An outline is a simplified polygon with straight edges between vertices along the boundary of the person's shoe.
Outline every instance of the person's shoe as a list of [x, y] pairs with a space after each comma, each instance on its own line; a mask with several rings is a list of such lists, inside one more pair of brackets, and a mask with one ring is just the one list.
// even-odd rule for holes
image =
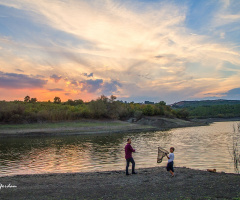
[[138, 174], [135, 172], [131, 173], [134, 174]]
[[127, 173], [126, 176], [127, 174], [127, 176], [131, 174]]

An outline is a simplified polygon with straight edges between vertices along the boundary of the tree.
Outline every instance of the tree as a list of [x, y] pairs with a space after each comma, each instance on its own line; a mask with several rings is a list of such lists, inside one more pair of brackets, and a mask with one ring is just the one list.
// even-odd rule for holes
[[115, 101], [114, 100], [118, 99], [117, 98], [116, 96], [112, 95], [110, 97], [110, 101], [111, 103]]
[[37, 98], [30, 98], [32, 99], [28, 102], [33, 103], [37, 102]]
[[154, 114], [154, 110], [152, 105], [146, 105], [143, 109], [143, 114], [149, 116], [155, 115]]
[[76, 100], [73, 101], [72, 99], [68, 99], [68, 101], [63, 104], [65, 104], [73, 106], [81, 105], [84, 104], [83, 100], [80, 99]]
[[74, 105], [74, 101], [72, 99], [68, 99], [68, 100], [65, 104], [73, 106]]
[[28, 95], [24, 98], [24, 102], [29, 102], [30, 101], [30, 97]]
[[75, 105], [80, 105], [84, 103], [82, 99], [77, 99], [79, 100], [74, 100]]
[[94, 117], [98, 118], [102, 117], [106, 117], [107, 115], [107, 109], [106, 104], [101, 100], [99, 99], [95, 101], [91, 101], [89, 105], [90, 110]]
[[61, 101], [60, 97], [55, 97], [54, 99], [54, 103], [60, 104], [61, 102]]
[[100, 100], [104, 102], [105, 103], [109, 102], [108, 101], [108, 97], [104, 96], [106, 95], [102, 95], [96, 100]]
[[157, 104], [164, 106], [166, 105], [166, 102], [162, 101], [161, 101]]
[[176, 110], [176, 114], [178, 118], [187, 119], [188, 119], [189, 115], [189, 112], [185, 109], [179, 109], [181, 110]]

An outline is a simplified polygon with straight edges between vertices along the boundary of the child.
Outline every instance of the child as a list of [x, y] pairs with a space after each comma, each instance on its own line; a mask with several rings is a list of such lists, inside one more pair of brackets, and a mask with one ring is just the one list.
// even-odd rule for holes
[[173, 163], [174, 157], [174, 153], [173, 153], [175, 149], [173, 148], [175, 147], [171, 147], [170, 149], [170, 153], [168, 157], [167, 153], [166, 155], [168, 159], [168, 163], [166, 169], [167, 167], [167, 171], [171, 171], [170, 172], [173, 178], [174, 176], [174, 172]]

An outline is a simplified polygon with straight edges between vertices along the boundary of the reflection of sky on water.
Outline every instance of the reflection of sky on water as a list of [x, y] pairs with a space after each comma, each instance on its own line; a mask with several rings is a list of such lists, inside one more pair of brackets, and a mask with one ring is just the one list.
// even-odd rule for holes
[[167, 161], [165, 157], [160, 165], [156, 163], [157, 153], [157, 147], [160, 146], [168, 150], [171, 146], [175, 146], [175, 166], [184, 166], [192, 168], [205, 170], [208, 168], [215, 168], [219, 171], [234, 172], [233, 166], [233, 162], [229, 153], [229, 148], [231, 145], [230, 135], [233, 131], [233, 122], [221, 122], [215, 123], [210, 126], [182, 128], [174, 129], [164, 132], [142, 133], [115, 134], [101, 135], [72, 136], [62, 137], [44, 137], [2, 138], [0, 142], [0, 176], [8, 175], [21, 174], [73, 172], [80, 172], [106, 170], [121, 170], [125, 168], [124, 149], [128, 136], [132, 138], [132, 146], [136, 149], [136, 153], [133, 154], [137, 168], [161, 166], [165, 166]]

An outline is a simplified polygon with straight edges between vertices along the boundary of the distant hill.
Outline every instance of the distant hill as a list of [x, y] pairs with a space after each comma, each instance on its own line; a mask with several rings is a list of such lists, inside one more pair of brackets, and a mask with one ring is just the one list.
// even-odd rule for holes
[[172, 108], [183, 108], [196, 107], [205, 106], [222, 105], [235, 105], [240, 104], [240, 100], [227, 100], [219, 99], [217, 100], [209, 100], [193, 101], [182, 101], [172, 104], [171, 105]]

